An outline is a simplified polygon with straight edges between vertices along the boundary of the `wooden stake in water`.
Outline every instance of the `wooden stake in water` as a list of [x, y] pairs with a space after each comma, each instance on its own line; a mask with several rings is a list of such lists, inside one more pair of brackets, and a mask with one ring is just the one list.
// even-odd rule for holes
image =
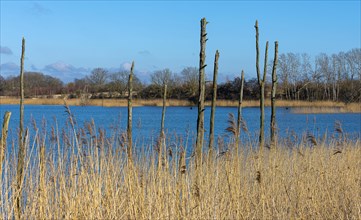
[[16, 198], [16, 216], [19, 220], [21, 217], [21, 209], [22, 191], [21, 187], [22, 185], [24, 167], [25, 147], [25, 138], [23, 137], [24, 125], [23, 127], [24, 121], [24, 71], [24, 67], [25, 45], [25, 40], [23, 37], [22, 42], [22, 51], [20, 63], [20, 122], [19, 127], [20, 129], [19, 134], [19, 138], [18, 142], [19, 146], [18, 154], [17, 175], [17, 190], [18, 195]]
[[244, 72], [242, 69], [241, 76], [241, 83], [239, 99], [238, 106], [237, 123], [237, 128], [235, 142], [236, 150], [237, 154], [238, 154], [240, 134], [241, 127], [242, 113], [242, 107], [243, 97], [244, 79]]
[[259, 141], [260, 147], [264, 147], [264, 112], [264, 95], [266, 79], [267, 64], [268, 48], [268, 40], [266, 43], [265, 55], [264, 66], [263, 78], [261, 78], [260, 70], [259, 65], [259, 55], [260, 51], [259, 50], [259, 36], [258, 25], [258, 21], [256, 20], [255, 26], [254, 26], [256, 30], [256, 66], [257, 76], [260, 92], [260, 128]]
[[131, 67], [129, 76], [128, 87], [128, 115], [127, 134], [128, 139], [127, 152], [129, 161], [132, 161], [132, 97], [133, 83], [132, 85], [133, 79], [134, 62], [133, 60]]
[[166, 152], [165, 137], [164, 126], [165, 120], [166, 102], [167, 86], [164, 81], [163, 96], [163, 104], [161, 120], [161, 127], [159, 145], [159, 153], [158, 164], [159, 168], [160, 168], [166, 156]]
[[204, 137], [204, 107], [205, 85], [205, 68], [206, 66], [205, 61], [206, 55], [205, 51], [207, 38], [206, 27], [207, 22], [205, 18], [202, 18], [201, 21], [200, 47], [200, 53], [199, 74], [199, 91], [198, 108], [197, 129], [196, 150], [195, 148], [196, 159], [195, 157], [197, 167], [200, 165], [202, 157], [202, 152]]
[[271, 145], [274, 146], [275, 146], [276, 128], [276, 96], [277, 80], [277, 76], [276, 72], [278, 59], [278, 41], [275, 41], [275, 49], [273, 65], [272, 74], [272, 84], [271, 103], [271, 121], [270, 126], [271, 132]]
[[161, 137], [163, 138], [165, 136], [164, 133], [164, 125], [165, 119], [166, 103], [166, 98], [167, 90], [167, 86], [164, 82], [163, 95], [163, 106], [162, 110], [161, 125]]
[[217, 92], [217, 82], [218, 68], [218, 64], [219, 54], [218, 49], [215, 54], [214, 66], [213, 83], [213, 89], [212, 98], [211, 109], [210, 124], [209, 143], [209, 151], [211, 151], [214, 147], [214, 123], [216, 106]]

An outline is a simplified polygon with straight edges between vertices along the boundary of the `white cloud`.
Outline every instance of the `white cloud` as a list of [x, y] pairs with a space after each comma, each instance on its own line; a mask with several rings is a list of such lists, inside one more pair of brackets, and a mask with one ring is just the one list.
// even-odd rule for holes
[[20, 71], [20, 67], [16, 64], [12, 62], [7, 62], [9, 63], [4, 63], [0, 65], [0, 74], [4, 76], [18, 75]]
[[0, 54], [12, 55], [13, 53], [11, 49], [7, 47], [0, 46]]
[[[42, 69], [38, 70], [46, 74], [59, 78], [65, 82], [70, 82], [74, 80], [76, 78], [82, 78], [86, 75], [88, 75], [91, 71], [91, 69], [87, 68], [79, 67], [75, 67], [70, 64], [68, 64], [59, 61], [59, 62], [54, 63], [47, 65]], [[33, 67], [37, 68], [34, 66], [33, 66]]]
[[72, 66], [72, 65], [61, 62], [57, 62], [52, 64], [46, 65], [44, 69], [46, 70], [58, 72], [70, 72], [75, 69], [77, 69]]
[[[65, 83], [72, 82], [76, 79], [80, 79], [90, 74], [92, 70], [91, 68], [77, 67], [67, 63], [60, 61], [46, 65], [43, 67], [39, 67], [32, 64], [28, 70], [24, 70], [27, 71], [40, 72], [47, 75], [58, 78]], [[8, 63], [4, 63], [0, 65], [0, 72], [3, 77], [9, 76], [13, 76], [18, 75], [20, 71], [20, 67], [14, 63], [10, 62]], [[142, 82], [149, 82], [150, 76], [150, 72], [146, 70], [140, 70], [135, 68], [134, 72], [138, 78], [139, 77]], [[121, 71], [130, 71], [131, 66], [131, 62], [123, 62], [120, 67], [114, 68], [104, 68], [110, 73]]]
[[130, 71], [131, 67], [132, 64], [130, 62], [127, 62], [123, 63], [121, 67], [125, 70]]

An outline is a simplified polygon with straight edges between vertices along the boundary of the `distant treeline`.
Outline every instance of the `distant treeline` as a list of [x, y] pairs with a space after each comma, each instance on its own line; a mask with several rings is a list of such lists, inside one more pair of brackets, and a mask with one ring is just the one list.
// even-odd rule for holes
[[[288, 100], [306, 100], [310, 101], [327, 100], [349, 102], [359, 102], [361, 99], [361, 48], [335, 54], [329, 55], [323, 53], [318, 55], [312, 60], [308, 54], [289, 53], [280, 55], [279, 58], [277, 72], [279, 79], [277, 93], [278, 98]], [[80, 79], [76, 79], [72, 82], [65, 84], [60, 79], [37, 72], [25, 72], [25, 97], [52, 96], [56, 94], [65, 94], [72, 98], [78, 98], [85, 94], [92, 98], [123, 98], [127, 96], [128, 71], [110, 72], [102, 68], [97, 68], [92, 71], [90, 75]], [[147, 84], [142, 83], [140, 79], [135, 76], [133, 82], [133, 89], [135, 97], [147, 99], [162, 98], [162, 86], [165, 82], [168, 86], [168, 93], [167, 97], [174, 99], [185, 99], [197, 102], [198, 93], [198, 68], [194, 67], [186, 67], [179, 73], [175, 73], [168, 69], [159, 70], [151, 73], [151, 82]], [[238, 96], [241, 81], [239, 76], [230, 81], [224, 82], [219, 84], [217, 93], [218, 99], [236, 100]], [[19, 96], [19, 76], [5, 78], [0, 75], [0, 96]], [[252, 78], [245, 81], [244, 94], [244, 99], [250, 100], [259, 98], [257, 78]], [[208, 82], [206, 88], [206, 99], [210, 101], [212, 83]], [[270, 81], [266, 86], [266, 97], [270, 95], [271, 87]], [[272, 73], [269, 69], [268, 74]]]

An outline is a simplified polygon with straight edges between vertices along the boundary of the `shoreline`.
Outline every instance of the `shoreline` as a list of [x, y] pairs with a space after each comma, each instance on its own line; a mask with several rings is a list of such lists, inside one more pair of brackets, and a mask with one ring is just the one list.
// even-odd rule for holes
[[[346, 104], [341, 102], [323, 101], [307, 102], [309, 101], [297, 101], [277, 100], [277, 107], [290, 107], [294, 113], [302, 114], [303, 113], [361, 113], [361, 103], [352, 103]], [[78, 99], [67, 99], [66, 101], [69, 106], [92, 106], [115, 107], [127, 107], [127, 99], [90, 99], [82, 103], [82, 100]], [[28, 98], [24, 100], [24, 105], [64, 105], [64, 100], [57, 98]], [[133, 99], [133, 107], [146, 106], [162, 106], [162, 99], [153, 99], [149, 100], [143, 99]], [[167, 106], [177, 106], [188, 107], [195, 106], [197, 105], [187, 100], [167, 99]], [[238, 101], [232, 100], [217, 100], [217, 106], [222, 107], [235, 107], [238, 105]], [[7, 98], [0, 98], [0, 105], [16, 105], [20, 103], [18, 98]], [[259, 100], [247, 100], [242, 102], [242, 107], [259, 107]], [[270, 100], [266, 100], [265, 107], [270, 106]], [[206, 107], [211, 105], [211, 101], [206, 101], [205, 103]]]

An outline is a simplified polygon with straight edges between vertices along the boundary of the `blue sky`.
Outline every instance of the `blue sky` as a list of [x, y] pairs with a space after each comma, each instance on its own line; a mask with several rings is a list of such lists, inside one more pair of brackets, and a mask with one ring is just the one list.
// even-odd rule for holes
[[1, 73], [6, 76], [10, 74], [18, 74], [22, 36], [26, 38], [26, 52], [25, 69], [29, 71], [38, 71], [58, 77], [65, 81], [71, 81], [75, 78], [81, 78], [98, 66], [112, 71], [129, 68], [129, 63], [134, 59], [136, 72], [144, 82], [149, 80], [149, 74], [156, 70], [167, 68], [179, 73], [185, 66], [199, 66], [199, 49], [200, 19], [205, 16], [210, 23], [207, 26], [208, 39], [206, 51], [207, 57], [207, 74], [212, 75], [214, 54], [217, 48], [220, 52], [219, 67], [220, 80], [232, 79], [244, 69], [247, 78], [256, 77], [255, 68], [255, 36], [254, 23], [257, 18], [259, 22], [261, 49], [264, 49], [266, 40], [270, 40], [269, 61], [273, 58], [273, 41], [279, 40], [279, 53], [293, 52], [298, 53], [307, 53], [314, 56], [322, 52], [329, 54], [347, 51], [353, 48], [360, 48], [360, 15], [361, 5], [360, 1], [174, 1], [170, 2], [164, 1], [1, 1], [0, 40], [1, 51], [0, 55]]

